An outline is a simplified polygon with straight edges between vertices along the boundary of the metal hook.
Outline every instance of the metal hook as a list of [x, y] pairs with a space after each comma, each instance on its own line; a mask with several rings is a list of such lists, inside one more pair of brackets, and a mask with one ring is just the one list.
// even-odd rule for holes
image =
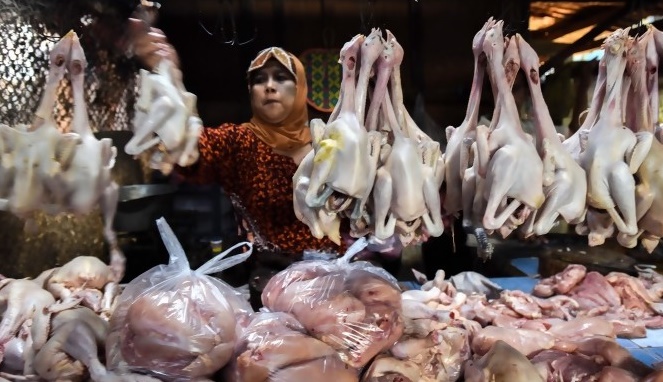
[[[231, 2], [230, 0], [219, 0], [220, 8], [213, 28], [211, 29], [206, 27], [201, 20], [198, 22], [201, 27], [209, 36], [213, 37], [217, 35], [216, 30], [220, 32], [221, 37], [218, 40], [223, 44], [235, 45], [239, 46], [247, 44], [255, 40], [257, 36], [257, 26], [254, 25], [254, 30], [253, 35], [249, 40], [239, 42], [239, 34], [237, 30], [237, 25]], [[230, 32], [227, 31], [225, 14], [229, 15]]]
[[155, 1], [140, 0], [140, 3], [136, 7], [132, 16], [133, 17], [142, 20], [150, 26], [155, 25], [159, 10], [161, 8], [161, 4]]
[[[373, 25], [374, 21], [374, 6], [373, 4], [375, 0], [364, 0], [360, 6], [361, 33], [366, 34], [370, 32], [371, 25]], [[368, 7], [369, 12], [368, 17], [367, 21], [364, 12], [365, 5], [367, 9]]]

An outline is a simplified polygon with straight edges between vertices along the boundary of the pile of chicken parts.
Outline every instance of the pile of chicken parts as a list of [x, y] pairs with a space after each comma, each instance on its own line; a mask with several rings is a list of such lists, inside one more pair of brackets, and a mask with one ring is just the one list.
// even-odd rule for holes
[[103, 363], [105, 342], [109, 327], [108, 321], [112, 314], [120, 291], [119, 282], [124, 274], [124, 261], [112, 260], [110, 266], [95, 257], [79, 256], [62, 266], [45, 271], [33, 279], [15, 279], [0, 277], [0, 381], [81, 381], [88, 376], [95, 381], [156, 381], [149, 377], [127, 374], [121, 377], [107, 370]]
[[654, 381], [663, 375], [637, 360], [616, 339], [646, 337], [646, 329], [663, 328], [663, 276], [650, 269], [643, 269], [637, 278], [616, 271], [605, 276], [575, 264], [537, 284], [531, 294], [517, 290], [504, 290], [472, 271], [468, 277], [447, 279], [441, 269], [433, 280], [423, 280], [422, 289], [402, 291], [388, 273], [365, 262], [349, 262], [349, 256], [335, 261], [306, 261], [295, 264], [273, 277], [261, 295], [265, 308], [254, 313], [247, 301], [238, 299], [239, 293], [206, 275], [246, 259], [247, 253], [218, 262], [216, 258], [194, 272], [184, 258], [171, 257], [170, 264], [157, 266], [129, 283], [119, 297], [116, 270], [92, 257], [78, 257], [62, 267], [47, 271], [33, 279], [0, 279], [0, 380], [63, 381], [179, 381], [285, 382], [313, 378], [317, 381], [377, 382], [488, 381]]
[[[473, 38], [474, 76], [466, 116], [460, 126], [446, 128], [447, 144], [445, 152], [416, 126], [403, 106], [399, 69], [404, 51], [389, 31], [385, 41], [377, 29], [368, 36], [359, 35], [344, 45], [340, 53], [343, 75], [340, 100], [327, 123], [317, 119], [311, 121], [315, 149], [302, 162], [294, 178], [294, 207], [299, 219], [308, 225], [315, 237], [327, 236], [338, 242], [340, 218], [350, 219], [353, 236], [371, 235], [372, 239], [384, 241], [395, 235], [405, 245], [439, 235], [443, 232], [442, 217], [457, 218], [463, 213], [463, 226], [478, 237], [481, 253], [489, 255], [491, 250], [486, 235], [497, 231], [505, 238], [515, 231], [522, 237], [547, 234], [560, 219], [575, 226], [577, 234], [588, 235], [589, 245], [596, 246], [615, 234], [621, 245], [632, 248], [640, 241], [649, 252], [653, 251], [663, 233], [663, 178], [657, 168], [663, 160], [663, 145], [654, 137], [661, 138], [658, 126], [658, 61], [663, 52], [663, 33], [652, 26], [641, 36], [629, 37], [630, 28], [617, 30], [605, 40], [594, 94], [582, 126], [575, 134], [567, 138], [557, 133], [542, 94], [538, 55], [520, 35], [503, 37], [503, 22], [490, 18]], [[526, 134], [521, 127], [518, 110], [511, 89], [521, 68], [527, 79], [534, 111], [535, 135]], [[495, 108], [490, 123], [479, 125], [478, 118], [482, 87], [487, 72], [493, 92]]]
[[402, 304], [405, 327], [404, 336], [390, 349], [376, 358], [364, 375], [363, 381], [396, 381], [403, 382], [454, 381], [458, 380], [507, 382], [534, 381], [655, 381], [663, 375], [637, 360], [617, 342], [616, 337], [628, 338], [645, 337], [645, 328], [660, 328], [662, 323], [660, 312], [663, 282], [663, 277], [651, 270], [642, 272], [638, 278], [616, 272], [603, 276], [574, 264], [562, 272], [538, 283], [533, 295], [517, 290], [497, 290], [498, 298], [489, 299], [485, 294], [472, 292], [474, 288], [462, 289], [446, 279], [441, 269], [434, 279], [425, 283], [420, 290], [410, 290], [402, 293]]

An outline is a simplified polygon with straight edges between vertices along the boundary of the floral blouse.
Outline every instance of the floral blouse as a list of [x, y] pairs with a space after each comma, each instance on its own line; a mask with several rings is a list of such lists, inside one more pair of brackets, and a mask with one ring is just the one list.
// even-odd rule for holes
[[340, 248], [327, 238], [317, 239], [312, 236], [308, 227], [294, 216], [292, 179], [298, 167], [291, 158], [275, 153], [246, 126], [231, 124], [224, 124], [217, 128], [205, 128], [199, 140], [200, 159], [191, 167], [177, 168], [177, 173], [184, 177], [184, 181], [195, 184], [219, 184], [230, 197], [238, 213], [243, 220], [242, 224], [250, 231], [257, 251], [281, 252], [289, 256], [299, 258], [305, 249], [310, 249], [340, 252]]

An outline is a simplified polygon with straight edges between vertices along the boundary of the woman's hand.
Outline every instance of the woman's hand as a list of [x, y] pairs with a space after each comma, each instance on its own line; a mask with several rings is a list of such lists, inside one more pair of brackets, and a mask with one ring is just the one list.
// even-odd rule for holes
[[128, 53], [136, 57], [143, 66], [148, 70], [152, 70], [158, 65], [161, 60], [165, 58], [171, 60], [179, 69], [179, 59], [177, 53], [172, 45], [168, 42], [164, 33], [159, 29], [151, 27], [143, 21], [138, 19], [129, 18], [130, 38]]

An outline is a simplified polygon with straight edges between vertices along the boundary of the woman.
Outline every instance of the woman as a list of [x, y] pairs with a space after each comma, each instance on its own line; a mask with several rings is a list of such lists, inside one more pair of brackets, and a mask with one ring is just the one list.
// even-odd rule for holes
[[[238, 125], [224, 124], [216, 129], [206, 128], [199, 140], [200, 160], [189, 168], [177, 168], [176, 173], [188, 182], [220, 184], [229, 196], [253, 239], [257, 269], [261, 266], [274, 270], [283, 269], [293, 261], [300, 259], [304, 250], [310, 249], [320, 251], [342, 253], [352, 240], [344, 233], [345, 242], [340, 247], [328, 239], [317, 239], [312, 236], [308, 227], [297, 219], [294, 213], [293, 200], [292, 178], [300, 162], [312, 148], [306, 101], [307, 89], [305, 73], [302, 63], [292, 54], [280, 48], [274, 47], [262, 50], [251, 63], [247, 72], [253, 116], [250, 122]], [[177, 55], [163, 33], [153, 27], [149, 33], [143, 33], [134, 38], [133, 52], [146, 68], [153, 68], [165, 56], [177, 63]], [[367, 252], [389, 252], [384, 264], [389, 272], [396, 273], [400, 264], [400, 246], [388, 246], [371, 246]]]
[[[317, 239], [312, 236], [308, 227], [296, 218], [293, 207], [292, 178], [300, 162], [312, 148], [306, 101], [307, 87], [304, 67], [297, 57], [280, 48], [273, 47], [261, 51], [251, 63], [247, 73], [253, 116], [249, 122], [238, 125], [227, 123], [217, 128], [205, 128], [198, 142], [200, 157], [196, 163], [186, 168], [176, 168], [175, 176], [188, 183], [201, 184], [219, 184], [231, 198], [243, 221], [243, 225], [253, 237], [257, 261], [271, 268], [281, 269], [300, 257], [303, 251], [309, 249], [333, 252], [338, 252], [342, 249], [328, 239]], [[165, 57], [177, 62], [176, 53], [161, 31], [153, 28], [149, 33], [142, 33], [134, 38], [133, 51], [137, 58], [149, 69], [155, 67], [159, 60]]]

